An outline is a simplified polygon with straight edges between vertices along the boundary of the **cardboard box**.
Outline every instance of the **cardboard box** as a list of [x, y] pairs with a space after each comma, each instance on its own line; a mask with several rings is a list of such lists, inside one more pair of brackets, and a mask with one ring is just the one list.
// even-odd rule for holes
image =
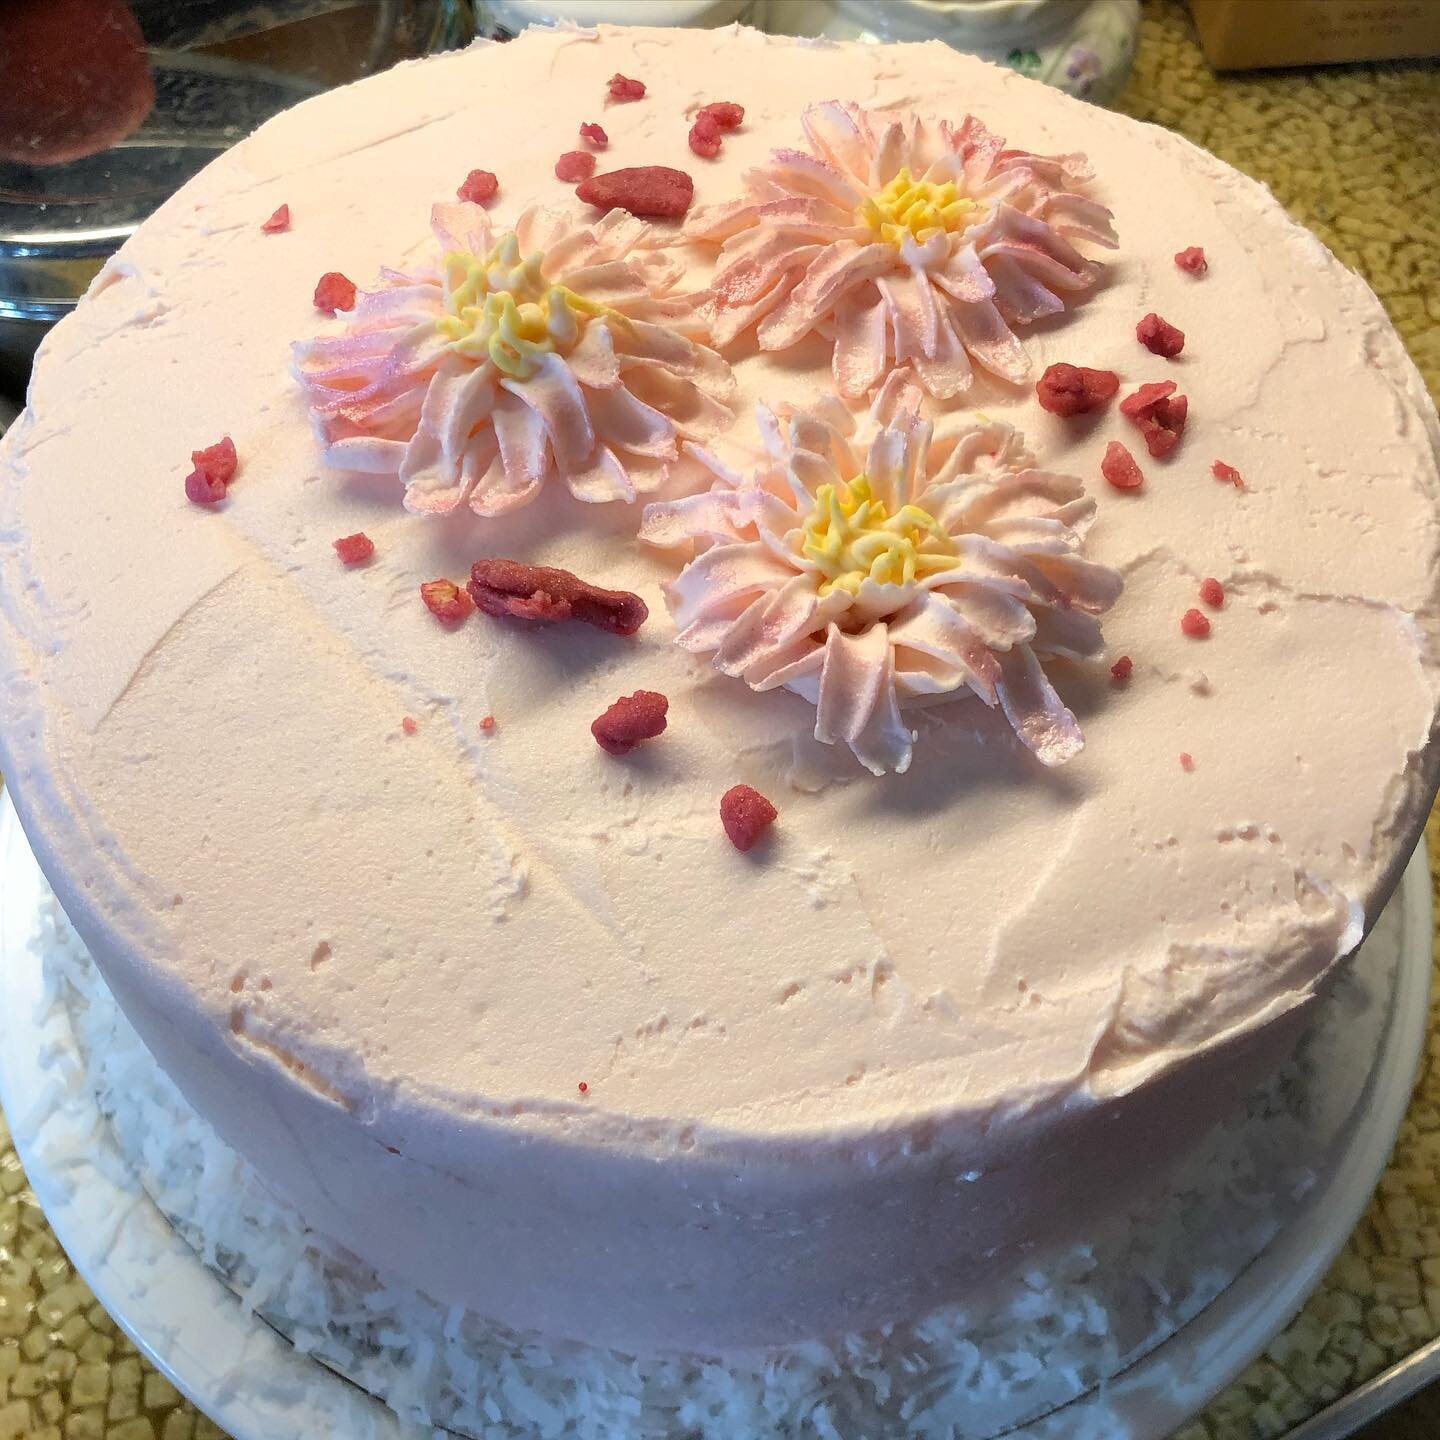
[[1412, 57], [1440, 56], [1440, 0], [1189, 0], [1204, 54], [1213, 68], [1220, 70], [1336, 63]]

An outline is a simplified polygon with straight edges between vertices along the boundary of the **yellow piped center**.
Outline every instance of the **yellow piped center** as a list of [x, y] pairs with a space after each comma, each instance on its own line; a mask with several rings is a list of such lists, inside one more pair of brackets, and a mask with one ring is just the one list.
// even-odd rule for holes
[[577, 295], [563, 285], [548, 285], [542, 274], [543, 255], [538, 253], [521, 259], [517, 237], [510, 232], [483, 258], [467, 252], [447, 252], [442, 262], [446, 314], [435, 322], [452, 352], [476, 360], [488, 359], [504, 374], [522, 381], [534, 376], [546, 354], [566, 354], [576, 344], [588, 320], [606, 313], [606, 307]]
[[950, 233], [962, 230], [981, 217], [981, 207], [977, 202], [961, 194], [953, 180], [941, 183], [912, 179], [908, 166], [903, 168], [882, 190], [862, 202], [857, 213], [861, 222], [869, 227], [878, 238], [899, 248], [908, 236], [923, 244], [938, 232]]
[[906, 585], [952, 567], [957, 553], [952, 540], [936, 520], [921, 507], [907, 503], [892, 516], [883, 502], [874, 497], [868, 477], [861, 475], [842, 486], [822, 485], [817, 489], [814, 505], [802, 528], [799, 546], [801, 556], [815, 563], [825, 578], [818, 591], [822, 597], [839, 588], [855, 596], [866, 578], [881, 584]]

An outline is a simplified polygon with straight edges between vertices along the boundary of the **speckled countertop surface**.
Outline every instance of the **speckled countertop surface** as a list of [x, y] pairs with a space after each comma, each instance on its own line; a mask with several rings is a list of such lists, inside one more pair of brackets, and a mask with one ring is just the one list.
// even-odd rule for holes
[[[1147, 0], [1136, 72], [1119, 105], [1127, 114], [1170, 126], [1270, 186], [1296, 219], [1312, 228], [1377, 290], [1435, 394], [1440, 394], [1440, 100], [1440, 73], [1431, 65], [1402, 64], [1216, 78], [1204, 65], [1182, 0]], [[1432, 1003], [1432, 1036], [1421, 1078], [1389, 1169], [1364, 1220], [1301, 1315], [1239, 1380], [1175, 1440], [1270, 1440], [1440, 1333], [1440, 1000]], [[0, 1116], [0, 1440], [213, 1440], [220, 1432], [145, 1363], [75, 1276], [32, 1197]], [[1440, 869], [1440, 821], [1432, 817], [1428, 834], [1433, 869]]]

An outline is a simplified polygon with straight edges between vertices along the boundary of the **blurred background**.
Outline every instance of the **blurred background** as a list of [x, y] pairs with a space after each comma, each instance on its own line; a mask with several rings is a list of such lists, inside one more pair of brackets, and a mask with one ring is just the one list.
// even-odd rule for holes
[[[867, 40], [935, 38], [1080, 97], [1174, 129], [1271, 187], [1285, 206], [1375, 287], [1435, 395], [1440, 392], [1440, 18], [1440, 0], [929, 0], [262, 0], [0, 0], [0, 431], [22, 403], [32, 355], [49, 327], [69, 311], [108, 255], [189, 176], [272, 114], [310, 95], [400, 62], [482, 39], [502, 41], [530, 23], [752, 24], [775, 32]], [[1440, 1397], [1425, 1384], [1440, 1374], [1440, 1022], [1406, 1124], [1372, 1208], [1306, 1309], [1239, 1380], [1176, 1440], [1333, 1440], [1431, 1440], [1440, 1434]], [[208, 1440], [221, 1434], [146, 1364], [73, 1273], [30, 1193], [0, 1115], [0, 1440]], [[1432, 871], [1440, 874], [1440, 830], [1431, 818]]]

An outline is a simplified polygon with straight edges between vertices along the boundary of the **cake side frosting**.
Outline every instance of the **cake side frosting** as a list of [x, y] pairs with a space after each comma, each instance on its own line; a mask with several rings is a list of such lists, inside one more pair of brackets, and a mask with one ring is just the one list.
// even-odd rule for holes
[[[919, 1208], [942, 1174], [973, 1235], [1003, 1250], [1052, 1205], [1038, 1155], [1111, 1137], [1086, 1193], [1130, 1185], [1171, 1101], [1227, 1039], [1261, 1069], [1300, 1006], [1379, 909], [1434, 788], [1435, 417], [1377, 301], [1251, 182], [1179, 141], [935, 47], [810, 47], [753, 33], [553, 32], [404, 68], [290, 111], [205, 171], [141, 230], [39, 357], [28, 416], [6, 439], [0, 509], [0, 743], [27, 829], [58, 892], [147, 1040], [233, 1144], [269, 1153], [278, 1188], [329, 1210], [335, 1230], [368, 1223], [338, 1177], [357, 1176], [461, 1222], [474, 1185], [513, 1165], [514, 1189], [494, 1200], [534, 1238], [572, 1205], [625, 1256], [692, 1270], [697, 1207], [716, 1206], [720, 1324], [687, 1294], [581, 1319], [625, 1343], [654, 1344], [678, 1313], [731, 1344], [829, 1326], [846, 1287], [866, 1287], [874, 1319], [906, 1305], [915, 1234], [864, 1247], [869, 1258], [785, 1315], [758, 1295], [791, 1214], [807, 1214], [834, 1251], [856, 1250], [878, 1203]], [[554, 485], [513, 516], [408, 516], [392, 478], [326, 471], [287, 367], [290, 342], [316, 328], [309, 293], [324, 270], [365, 279], [424, 251], [430, 209], [479, 164], [498, 171], [497, 229], [537, 201], [587, 214], [551, 172], [583, 121], [600, 119], [611, 138], [605, 164], [668, 163], [695, 175], [697, 206], [727, 202], [774, 148], [800, 144], [803, 106], [837, 99], [955, 119], [956, 98], [1011, 143], [1040, 154], [1085, 151], [1122, 243], [1084, 306], [1017, 331], [1035, 377], [1055, 360], [1116, 370], [1124, 388], [1176, 377], [1192, 408], [1182, 445], [1132, 497], [1099, 479], [1105, 443], [1137, 435], [1116, 413], [1063, 422], [1023, 390], [981, 379], [967, 402], [1019, 431], [1046, 469], [1082, 477], [1097, 506], [1088, 552], [1126, 577], [1105, 636], [1136, 668], [1123, 689], [1100, 664], [1054, 676], [1089, 745], [1049, 775], [978, 700], [906, 712], [920, 736], [909, 772], [877, 781], [812, 739], [814, 707], [784, 690], [757, 694], [676, 647], [660, 590], [676, 567], [636, 544], [637, 509], [582, 504]], [[517, 555], [645, 596], [652, 618], [634, 642], [483, 622], [448, 633], [418, 603], [420, 581], [464, 574], [481, 554]], [[812, 337], [775, 356], [735, 345], [735, 454], [755, 444], [757, 403], [821, 404], [833, 388], [830, 346]], [[608, 702], [641, 686], [671, 697], [667, 735], [619, 766], [585, 732]], [[717, 801], [738, 780], [776, 798], [782, 818], [764, 856], [738, 857], [719, 831]], [[189, 507], [180, 484], [188, 451], [227, 432], [242, 464], [223, 513]], [[526, 1300], [521, 1277], [464, 1276], [503, 1319], [565, 1325], [560, 1260]], [[685, 144], [693, 107], [720, 98], [744, 103], [747, 122], [706, 162]], [[1153, 309], [1186, 331], [1184, 356], [1164, 362], [1137, 344], [1134, 324]], [[1203, 642], [1179, 626], [1205, 576], [1223, 581], [1226, 603]], [[341, 571], [330, 542], [363, 527], [377, 547], [364, 571]], [[614, 71], [645, 75], [644, 101], [605, 104]], [[1210, 256], [1203, 281], [1177, 270], [1171, 254], [1196, 243]], [[698, 241], [684, 252], [691, 279], [705, 283], [715, 251]], [[293, 228], [267, 236], [259, 223], [284, 202]], [[1218, 458], [1246, 477], [1243, 492], [1210, 477]]]

